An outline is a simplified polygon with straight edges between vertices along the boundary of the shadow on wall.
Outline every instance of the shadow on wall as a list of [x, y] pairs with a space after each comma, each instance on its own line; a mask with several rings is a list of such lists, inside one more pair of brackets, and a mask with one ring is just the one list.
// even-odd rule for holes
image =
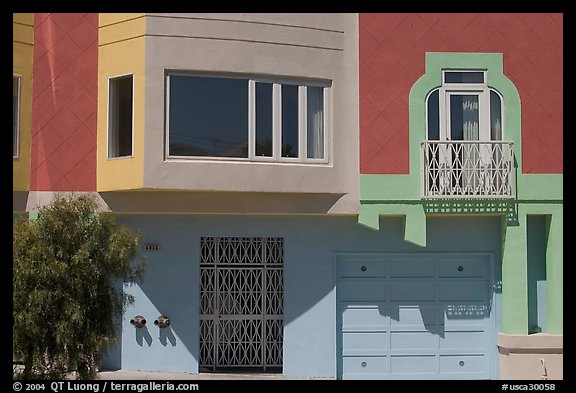
[[246, 192], [214, 192], [200, 191], [191, 193], [170, 191], [159, 192], [139, 192], [139, 197], [135, 199], [132, 192], [115, 191], [99, 193], [112, 211], [133, 212], [140, 212], [145, 211], [149, 212], [176, 213], [224, 213], [235, 214], [239, 213], [260, 214], [291, 213], [295, 214], [320, 213], [326, 213], [346, 194], [338, 193], [310, 193], [304, 194], [300, 193]]
[[152, 337], [150, 334], [147, 326], [143, 326], [142, 328], [137, 328], [136, 331], [135, 335], [136, 337], [136, 341], [139, 346], [143, 346], [145, 341], [149, 348], [152, 344]]
[[159, 334], [159, 339], [160, 343], [164, 346], [166, 346], [169, 344], [172, 346], [176, 346], [176, 338], [173, 333], [171, 327], [168, 327], [160, 329]]
[[[395, 326], [400, 330], [405, 331], [413, 331], [428, 332], [439, 336], [444, 339], [447, 331], [453, 330], [457, 331], [466, 330], [463, 326], [465, 325], [474, 331], [483, 329], [481, 325], [485, 319], [490, 318], [490, 314], [491, 308], [489, 303], [485, 304], [456, 303], [440, 305], [435, 307], [427, 303], [403, 302], [402, 306], [398, 305], [386, 306], [378, 305], [378, 311], [381, 316], [385, 318], [390, 318], [390, 325]], [[418, 321], [412, 319], [408, 322], [399, 314], [408, 309], [417, 310], [419, 315]], [[373, 306], [375, 302], [354, 302], [354, 306]], [[471, 323], [476, 320], [477, 324]], [[394, 327], [390, 328], [394, 331]]]

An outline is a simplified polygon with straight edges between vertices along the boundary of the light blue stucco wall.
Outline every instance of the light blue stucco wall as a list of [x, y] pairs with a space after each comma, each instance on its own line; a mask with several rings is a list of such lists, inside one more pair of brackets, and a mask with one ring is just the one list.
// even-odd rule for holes
[[[284, 332], [283, 373], [287, 376], [310, 377], [336, 377], [336, 318], [334, 282], [334, 254], [340, 252], [488, 252], [494, 254], [496, 282], [500, 281], [501, 261], [501, 222], [499, 217], [440, 217], [428, 218], [427, 233], [427, 247], [420, 247], [404, 241], [404, 222], [402, 218], [391, 217], [381, 218], [379, 232], [357, 225], [357, 218], [352, 216], [220, 216], [130, 215], [119, 217], [119, 221], [142, 234], [144, 243], [160, 244], [160, 251], [145, 252], [148, 265], [143, 283], [126, 289], [136, 297], [135, 303], [128, 308], [123, 320], [121, 356], [107, 356], [104, 366], [132, 370], [198, 372], [198, 357], [199, 261], [201, 236], [276, 236], [284, 238]], [[168, 315], [173, 323], [169, 329], [160, 330], [152, 322], [162, 313]], [[144, 315], [148, 321], [146, 329], [136, 329], [128, 321], [136, 314]], [[496, 329], [500, 329], [500, 316], [496, 315]], [[500, 296], [497, 292], [494, 298], [497, 306]]]

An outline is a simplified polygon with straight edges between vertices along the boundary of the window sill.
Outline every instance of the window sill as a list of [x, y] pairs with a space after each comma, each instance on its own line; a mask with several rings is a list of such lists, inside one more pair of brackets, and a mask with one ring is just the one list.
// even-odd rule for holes
[[169, 156], [163, 161], [168, 162], [179, 162], [212, 163], [232, 163], [236, 164], [279, 165], [313, 166], [332, 166], [328, 160], [314, 160], [290, 159], [289, 158], [278, 160], [268, 160], [264, 158], [260, 158], [256, 157], [252, 159], [246, 158], [222, 157], [195, 157], [173, 156]]

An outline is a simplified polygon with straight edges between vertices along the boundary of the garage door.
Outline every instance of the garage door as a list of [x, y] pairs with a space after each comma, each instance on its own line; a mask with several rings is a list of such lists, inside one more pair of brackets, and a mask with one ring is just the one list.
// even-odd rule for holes
[[337, 346], [339, 355], [337, 361], [338, 377], [343, 379], [490, 379], [490, 351], [492, 346], [491, 295], [492, 282], [489, 256], [476, 254], [422, 255], [371, 255], [340, 255], [337, 259]]

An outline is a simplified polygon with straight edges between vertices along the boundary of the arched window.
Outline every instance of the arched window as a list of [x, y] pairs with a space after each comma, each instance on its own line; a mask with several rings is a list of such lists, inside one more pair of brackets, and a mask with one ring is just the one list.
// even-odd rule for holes
[[495, 141], [502, 140], [503, 135], [502, 102], [500, 95], [493, 89], [487, 87], [485, 71], [471, 70], [443, 70], [443, 85], [430, 92], [427, 97], [427, 140], [456, 141]]
[[442, 84], [428, 93], [426, 97], [426, 142], [425, 147], [426, 175], [424, 180], [425, 188], [425, 195], [433, 197], [494, 197], [511, 194], [509, 179], [511, 168], [510, 159], [512, 155], [511, 145], [502, 143], [504, 133], [502, 99], [497, 91], [487, 86], [485, 70], [451, 70], [442, 70]]

